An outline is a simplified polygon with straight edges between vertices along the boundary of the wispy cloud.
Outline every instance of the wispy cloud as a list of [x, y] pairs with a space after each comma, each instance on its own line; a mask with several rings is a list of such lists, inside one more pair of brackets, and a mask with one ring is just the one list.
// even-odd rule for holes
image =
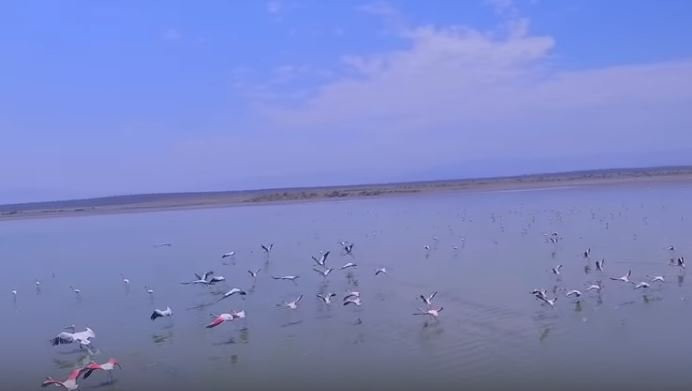
[[[351, 55], [344, 58], [345, 73], [321, 86], [301, 102], [292, 101], [290, 107], [283, 107], [275, 101], [261, 106], [263, 115], [269, 122], [268, 128], [274, 127], [304, 135], [328, 134], [341, 140], [342, 147], [357, 153], [363, 164], [386, 164], [389, 170], [414, 170], [418, 167], [440, 164], [459, 165], [490, 156], [553, 158], [607, 153], [613, 156], [624, 153], [668, 150], [670, 139], [685, 139], [692, 142], [684, 129], [692, 125], [692, 116], [687, 108], [692, 104], [692, 60], [641, 65], [635, 64], [577, 71], [562, 71], [551, 66], [551, 56], [556, 43], [552, 37], [532, 35], [525, 26], [501, 36], [460, 26], [439, 27], [425, 26], [405, 30], [401, 36], [409, 42], [409, 48], [365, 56]], [[609, 165], [607, 156], [600, 165]], [[380, 158], [383, 154], [388, 157], [386, 163]]]

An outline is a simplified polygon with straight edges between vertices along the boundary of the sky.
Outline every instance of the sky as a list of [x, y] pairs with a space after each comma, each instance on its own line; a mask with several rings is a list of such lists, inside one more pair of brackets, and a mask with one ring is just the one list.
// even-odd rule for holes
[[202, 191], [465, 178], [585, 169], [692, 164], [692, 1], [624, 0], [312, 1], [89, 1], [47, 2], [27, 0], [0, 4], [0, 204], [138, 193]]

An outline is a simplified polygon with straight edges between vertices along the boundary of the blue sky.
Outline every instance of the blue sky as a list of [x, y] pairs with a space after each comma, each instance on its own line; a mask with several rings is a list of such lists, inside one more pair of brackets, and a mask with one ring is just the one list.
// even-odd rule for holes
[[195, 191], [451, 178], [581, 169], [692, 163], [692, 2], [681, 0], [655, 1], [509, 1], [277, 1], [141, 2], [5, 2], [0, 5], [0, 129], [4, 148], [0, 158], [0, 203], [148, 192]]

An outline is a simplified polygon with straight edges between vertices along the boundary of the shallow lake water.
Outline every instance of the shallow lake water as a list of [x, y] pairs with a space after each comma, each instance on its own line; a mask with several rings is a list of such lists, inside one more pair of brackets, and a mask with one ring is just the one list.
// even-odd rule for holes
[[[439, 389], [443, 388], [502, 389], [519, 386], [540, 389], [617, 388], [642, 389], [690, 389], [692, 374], [687, 368], [692, 356], [692, 290], [684, 269], [669, 265], [670, 259], [690, 254], [692, 247], [692, 186], [688, 184], [649, 184], [487, 192], [450, 192], [386, 198], [9, 221], [0, 223], [0, 255], [4, 268], [0, 275], [3, 346], [0, 385], [1, 390], [36, 390], [45, 376], [65, 378], [71, 368], [116, 357], [124, 368], [115, 371], [113, 384], [102, 372], [80, 382], [80, 389], [123, 390], [319, 389]], [[92, 353], [73, 345], [51, 346], [48, 340], [70, 324], [95, 330]], [[445, 307], [437, 320], [411, 315], [424, 305], [418, 295], [439, 291], [433, 305]], [[643, 290], [608, 278], [625, 274], [630, 269], [636, 282], [662, 274], [666, 281]], [[209, 269], [228, 280], [211, 287], [179, 284]], [[211, 314], [245, 309], [247, 317], [207, 330]], [[320, 250], [331, 250], [327, 265], [337, 268], [325, 279], [312, 270]], [[579, 299], [564, 297], [567, 289], [584, 289], [595, 281], [603, 281], [602, 294], [586, 293]], [[559, 299], [554, 308], [539, 302], [529, 292], [543, 287]], [[362, 306], [342, 306], [342, 296], [348, 289], [361, 291]], [[173, 317], [150, 321], [152, 309], [172, 307]], [[220, 294], [233, 287], [247, 289], [248, 296], [232, 296], [217, 303]], [[276, 306], [301, 294], [305, 296], [295, 311]], [[315, 294], [336, 292], [334, 303], [326, 306]], [[272, 275], [299, 274], [297, 282], [272, 280]], [[352, 255], [344, 254], [339, 241], [354, 242]], [[275, 243], [269, 257], [259, 248], [262, 243]], [[556, 231], [562, 239], [550, 244], [545, 235]], [[606, 259], [605, 272], [596, 271], [595, 260]], [[550, 271], [556, 264], [564, 264], [559, 279]], [[345, 272], [337, 269], [348, 261], [358, 266]], [[254, 283], [247, 270], [263, 268]], [[387, 275], [374, 276], [378, 267], [387, 267]], [[222, 260], [221, 254], [233, 250], [237, 255]], [[132, 282], [125, 286], [121, 274]], [[81, 289], [79, 297], [69, 287]], [[170, 242], [170, 247], [153, 246]]]

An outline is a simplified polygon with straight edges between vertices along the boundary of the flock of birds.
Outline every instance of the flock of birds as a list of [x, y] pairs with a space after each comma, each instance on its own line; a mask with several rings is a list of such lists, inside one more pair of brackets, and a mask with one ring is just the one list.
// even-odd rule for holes
[[[114, 383], [113, 370], [117, 368], [122, 369], [119, 360], [112, 358], [101, 364], [91, 361], [84, 365], [71, 370], [64, 380], [58, 380], [48, 376], [42, 383], [42, 387], [55, 386], [68, 390], [78, 390], [80, 380], [89, 378], [94, 372], [104, 372], [109, 376], [109, 384]], [[96, 337], [96, 333], [89, 327], [77, 332], [76, 326], [71, 324], [49, 341], [54, 346], [74, 344], [78, 345], [80, 349], [88, 352], [90, 359], [92, 352], [92, 342]], [[325, 279], [335, 270], [349, 271], [358, 267], [355, 262], [349, 261], [339, 267], [331, 267], [328, 262], [331, 251], [321, 251], [318, 256], [311, 256], [314, 263], [312, 270]], [[417, 316], [424, 316], [437, 320], [444, 307], [434, 305], [433, 301], [439, 292], [435, 291], [428, 295], [419, 295], [423, 305], [411, 314]], [[199, 274], [194, 272], [195, 279], [181, 282], [182, 285], [212, 286], [226, 281], [225, 277], [212, 271]], [[234, 310], [218, 314], [212, 314], [212, 319], [205, 327], [211, 330], [225, 323], [246, 318], [245, 310]], [[358, 307], [362, 305], [362, 299], [360, 291], [354, 290], [346, 290], [341, 300], [341, 305]], [[172, 318], [175, 312], [168, 305], [165, 309], [154, 308], [150, 316], [151, 321], [155, 321], [160, 318]], [[246, 296], [249, 292], [240, 288], [234, 287], [222, 293], [215, 303], [225, 300], [234, 296]], [[305, 295], [301, 294], [294, 299], [277, 304], [277, 307], [293, 310], [298, 309]], [[333, 292], [314, 294], [325, 305], [332, 305], [338, 294]], [[271, 279], [278, 281], [287, 281], [295, 284], [300, 277], [299, 275], [272, 275]], [[354, 246], [352, 242], [340, 241], [340, 245], [344, 255], [352, 255]], [[261, 249], [266, 253], [267, 264], [274, 244], [261, 244]], [[258, 277], [262, 268], [247, 271], [254, 283]], [[379, 267], [374, 270], [374, 276], [381, 276], [387, 274], [387, 267]], [[235, 252], [231, 251], [221, 255], [222, 260], [235, 257]], [[70, 290], [79, 298], [82, 293], [80, 289], [70, 285]], [[123, 284], [129, 288], [130, 279], [121, 274]], [[161, 243], [153, 247], [171, 247], [172, 243]], [[154, 295], [154, 290], [145, 285], [146, 294]], [[34, 284], [37, 291], [41, 289], [41, 282], [37, 279]], [[10, 291], [16, 303], [18, 290]], [[426, 245], [424, 250], [429, 251], [430, 247]]]
[[[579, 300], [583, 296], [590, 294], [600, 295], [607, 282], [636, 290], [647, 290], [655, 284], [663, 284], [667, 279], [662, 275], [650, 275], [634, 278], [631, 269], [622, 275], [609, 273], [605, 258], [595, 259], [590, 248], [583, 252], [584, 263], [583, 268], [589, 275], [593, 264], [597, 278], [585, 281], [583, 287], [561, 286], [564, 269], [570, 270], [574, 265], [563, 266], [559, 264], [546, 271], [554, 276], [556, 282], [551, 290], [545, 289], [534, 289], [531, 293], [541, 305], [551, 308], [555, 307], [561, 297]], [[113, 382], [113, 370], [122, 368], [118, 359], [111, 358], [105, 362], [99, 363], [90, 361], [70, 371], [65, 380], [59, 380], [49, 377], [43, 381], [42, 386], [56, 386], [68, 390], [78, 390], [80, 381], [91, 377], [95, 373], [102, 372]], [[212, 271], [201, 273], [195, 273], [192, 280], [180, 282], [184, 286], [220, 286], [224, 287], [213, 304], [229, 301], [234, 297], [244, 297], [250, 293], [244, 289], [235, 286], [227, 290], [226, 278]], [[74, 344], [89, 352], [97, 333], [88, 327], [78, 331], [74, 325], [66, 328], [49, 341], [54, 346]], [[326, 250], [312, 257], [311, 270], [326, 280], [332, 273], [342, 271], [347, 273], [359, 267], [351, 257], [348, 262], [336, 266], [331, 251]], [[345, 307], [360, 307], [363, 303], [360, 291], [348, 289], [342, 294], [320, 291], [313, 295], [325, 306], [339, 305]], [[444, 307], [436, 305], [437, 291], [427, 294], [421, 294], [417, 297], [423, 304], [410, 313], [414, 316], [426, 317], [436, 322], [443, 311]], [[199, 326], [211, 329], [246, 318], [245, 309], [235, 309], [230, 311], [211, 315], [209, 322]], [[278, 283], [283, 282], [297, 284], [301, 276], [297, 274], [268, 275], [266, 267], [247, 270], [253, 285], [262, 273]], [[306, 296], [301, 293], [288, 300], [278, 303], [276, 307], [290, 311], [297, 310]], [[670, 266], [682, 271], [686, 269], [685, 257], [677, 255], [675, 247], [670, 245], [667, 249], [670, 253]], [[174, 318], [174, 311], [169, 305], [164, 308], [153, 308], [149, 317], [153, 323], [162, 318]], [[342, 241], [340, 246], [342, 256], [353, 256], [354, 243]], [[558, 232], [544, 234], [546, 242], [556, 246], [563, 239]], [[263, 244], [259, 247], [265, 254], [267, 263], [274, 248], [274, 244]], [[236, 251], [229, 251], [221, 254], [222, 262], [236, 258]], [[387, 267], [381, 266], [370, 272], [377, 276], [388, 275]], [[70, 286], [71, 291], [78, 297], [83, 294], [78, 287]], [[129, 287], [131, 282], [125, 275], [121, 275], [122, 284]], [[426, 258], [435, 246], [425, 245]], [[159, 243], [153, 247], [171, 247], [173, 243]], [[145, 292], [149, 295], [154, 295], [154, 290], [145, 285]], [[18, 300], [18, 290], [11, 290], [14, 301]], [[36, 279], [35, 286], [36, 290], [41, 290], [41, 282]], [[457, 251], [460, 247], [453, 245], [452, 250]], [[432, 237], [436, 244], [438, 238]], [[526, 235], [526, 231], [522, 231], [522, 235]]]
[[[558, 284], [554, 285], [552, 291], [552, 298], [548, 295], [548, 290], [544, 289], [535, 289], [530, 292], [539, 302], [551, 308], [555, 306], [559, 298], [558, 292], [564, 292], [564, 297], [580, 299], [586, 292], [593, 292], [599, 296], [604, 286], [603, 279], [592, 282], [585, 282], [585, 290], [560, 288]], [[632, 280], [632, 271], [630, 268], [623, 276], [607, 276], [605, 268], [606, 262], [605, 258], [602, 258], [594, 262], [595, 268], [597, 272], [606, 277], [606, 280], [617, 282], [624, 286], [630, 285], [636, 290], [650, 288], [652, 284], [661, 284], [665, 282], [665, 277], [661, 275], [648, 276], [644, 279]], [[669, 261], [669, 265], [684, 271], [686, 267], [684, 256], [672, 256]], [[590, 263], [592, 256], [590, 247], [583, 252], [583, 258], [587, 261], [583, 268], [588, 275], [591, 267]], [[550, 234], [544, 234], [546, 241], [553, 244], [557, 244], [561, 239], [560, 233], [554, 232]], [[550, 270], [555, 277], [558, 283], [561, 282], [563, 264], [558, 264]], [[675, 247], [672, 245], [667, 248], [671, 253], [675, 253]]]

